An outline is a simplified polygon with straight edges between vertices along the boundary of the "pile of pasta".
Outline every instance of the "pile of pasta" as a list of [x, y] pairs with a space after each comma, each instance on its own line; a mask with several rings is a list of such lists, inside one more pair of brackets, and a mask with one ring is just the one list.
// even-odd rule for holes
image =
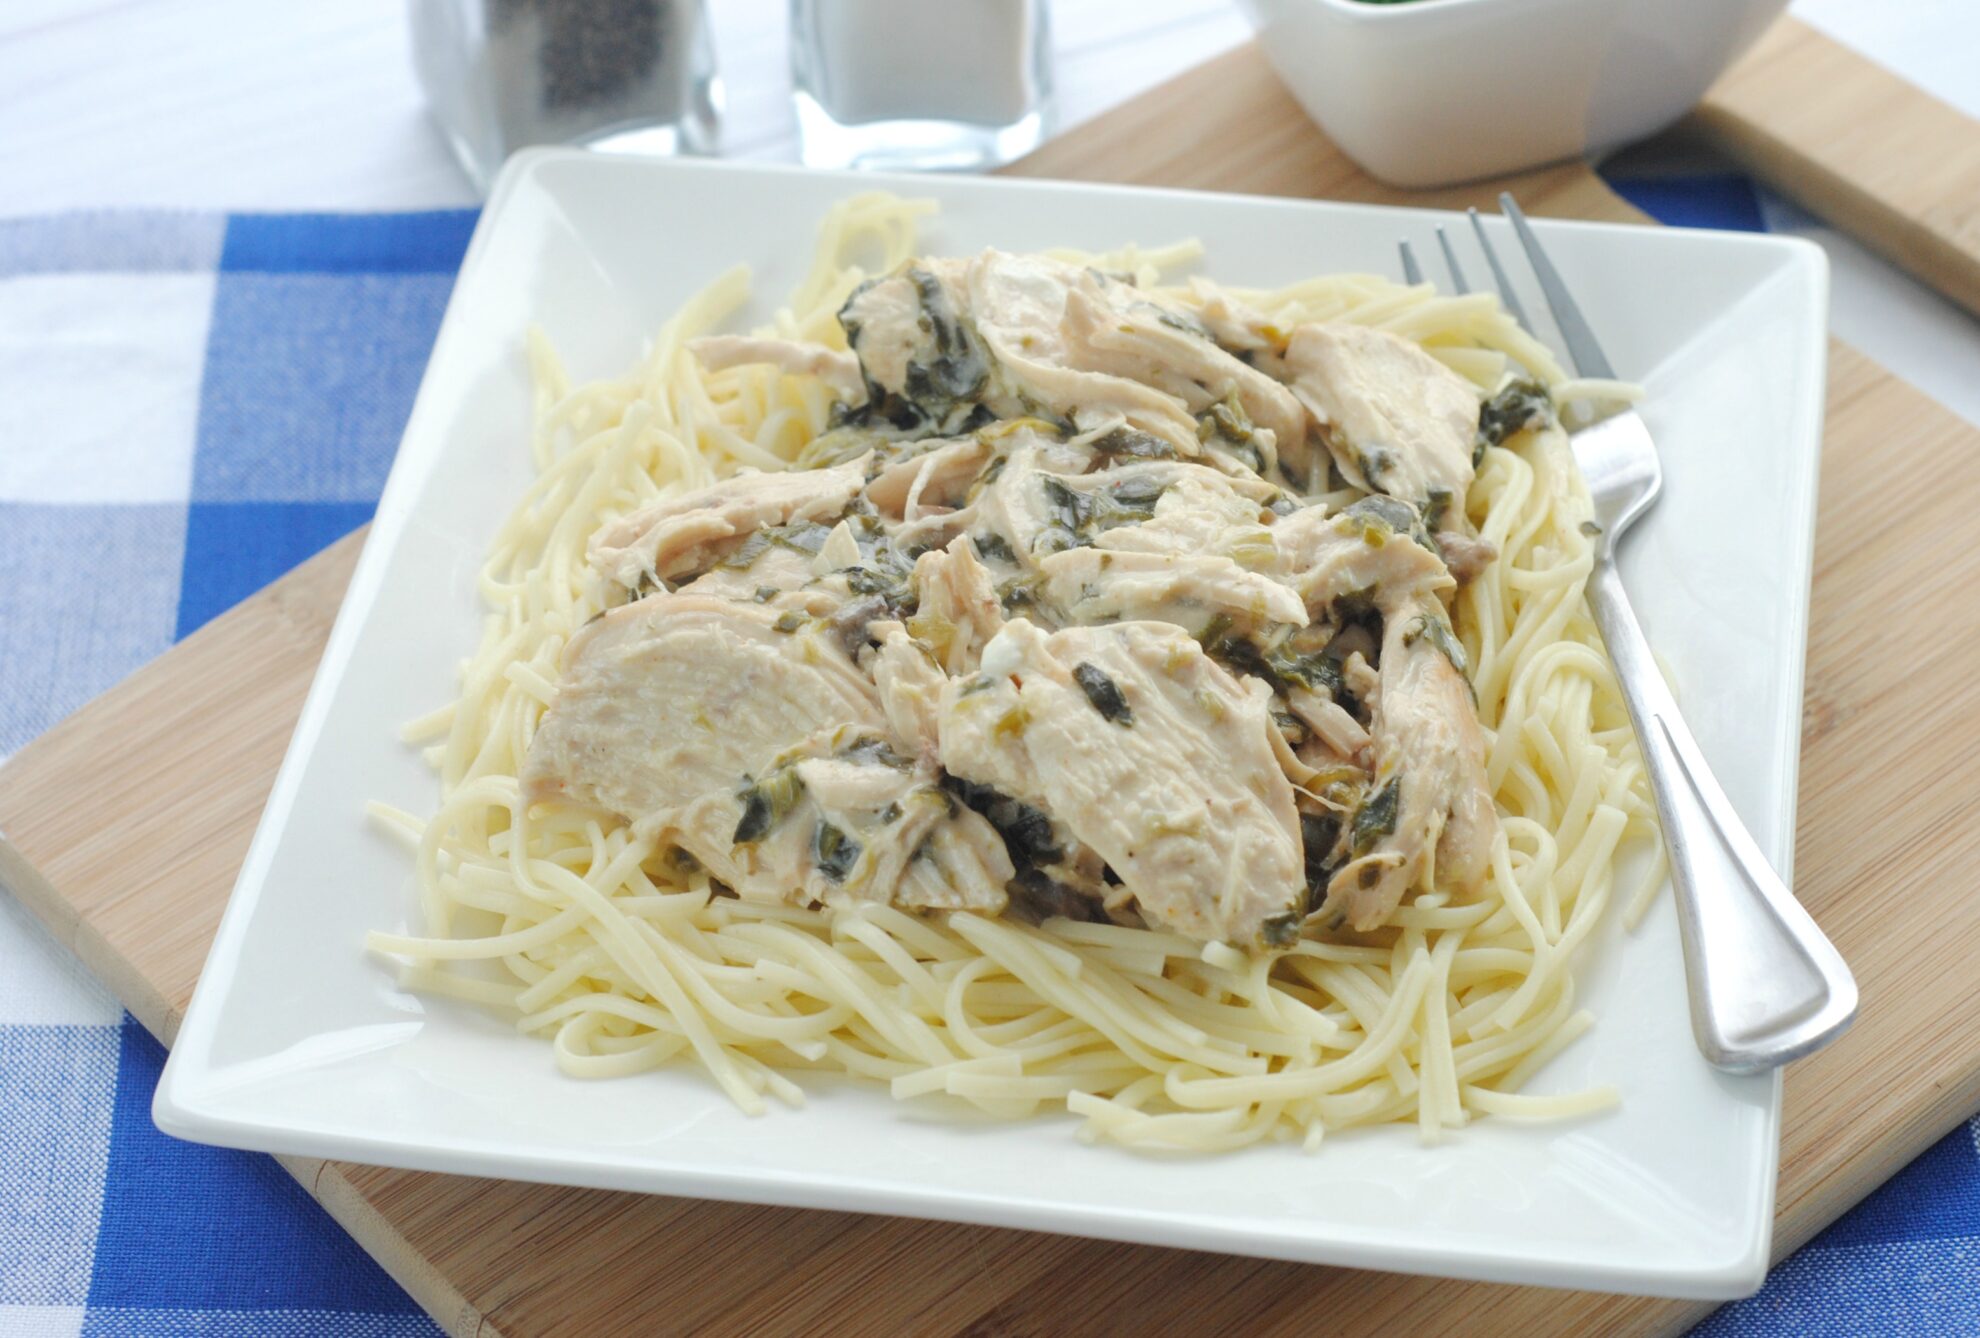
[[[821, 383], [758, 366], [706, 372], [684, 346], [732, 317], [748, 296], [748, 274], [733, 270], [685, 304], [629, 377], [573, 386], [541, 334], [533, 334], [535, 480], [502, 529], [482, 572], [483, 641], [463, 666], [458, 699], [406, 729], [438, 771], [442, 802], [429, 818], [374, 805], [373, 814], [414, 849], [420, 934], [373, 933], [368, 946], [398, 960], [407, 986], [504, 1010], [573, 1076], [607, 1079], [691, 1061], [746, 1111], [801, 1103], [807, 1074], [845, 1074], [886, 1083], [896, 1098], [956, 1102], [1002, 1117], [1070, 1110], [1081, 1136], [1140, 1147], [1212, 1151], [1283, 1138], [1317, 1146], [1328, 1129], [1413, 1120], [1428, 1140], [1479, 1115], [1560, 1119], [1614, 1103], [1611, 1087], [1563, 1095], [1521, 1094], [1527, 1080], [1593, 1022], [1576, 1001], [1575, 957], [1618, 896], [1619, 852], [1640, 848], [1632, 921], [1663, 880], [1652, 805], [1636, 744], [1583, 592], [1593, 561], [1589, 504], [1561, 431], [1524, 431], [1486, 453], [1466, 507], [1501, 556], [1459, 594], [1454, 620], [1470, 660], [1502, 829], [1484, 891], [1474, 900], [1419, 893], [1379, 932], [1300, 942], [1270, 958], [1119, 925], [907, 913], [884, 905], [832, 910], [734, 899], [617, 820], [521, 800], [517, 776], [538, 719], [555, 694], [562, 648], [608, 597], [585, 565], [585, 542], [604, 520], [745, 466], [784, 469], [827, 424], [832, 395]], [[1613, 384], [1569, 382], [1551, 355], [1484, 293], [1453, 297], [1367, 275], [1328, 275], [1274, 290], [1226, 289], [1286, 327], [1315, 319], [1364, 323], [1409, 337], [1488, 392], [1513, 372], [1545, 382], [1562, 406], [1626, 394]], [[918, 223], [934, 206], [876, 193], [842, 202], [822, 221], [813, 269], [767, 332], [844, 347], [835, 314], [855, 285], [916, 255]], [[1157, 287], [1199, 249], [1185, 245], [1077, 258]]]

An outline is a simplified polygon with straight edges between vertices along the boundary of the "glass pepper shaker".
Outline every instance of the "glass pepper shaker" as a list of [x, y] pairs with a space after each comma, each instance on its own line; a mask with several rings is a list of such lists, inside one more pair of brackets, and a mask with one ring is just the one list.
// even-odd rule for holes
[[409, 0], [415, 68], [435, 116], [466, 173], [483, 193], [507, 154], [526, 145], [556, 143], [584, 144], [600, 149], [661, 154], [710, 152], [713, 148], [722, 97], [703, 0]]

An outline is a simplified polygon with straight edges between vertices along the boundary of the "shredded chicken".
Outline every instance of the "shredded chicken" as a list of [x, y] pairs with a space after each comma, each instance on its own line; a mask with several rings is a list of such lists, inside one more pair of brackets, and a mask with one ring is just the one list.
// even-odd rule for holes
[[[567, 648], [557, 697], [536, 727], [522, 776], [530, 802], [588, 804], [684, 850], [738, 896], [825, 906], [880, 900], [909, 908], [1109, 919], [1267, 951], [1308, 933], [1377, 928], [1418, 888], [1471, 894], [1484, 878], [1497, 825], [1461, 644], [1450, 623], [1451, 593], [1496, 558], [1464, 518], [1481, 407], [1477, 392], [1407, 340], [1358, 326], [1278, 326], [1209, 283], [1161, 293], [1058, 260], [990, 251], [969, 259], [921, 259], [856, 288], [840, 314], [850, 352], [786, 340], [714, 335], [691, 345], [707, 368], [761, 363], [825, 381], [840, 401], [798, 470], [738, 475], [640, 508], [591, 536], [591, 566], [633, 596], [579, 630]], [[1335, 512], [1298, 492], [1321, 490], [1328, 457], [1363, 497]]]
[[901, 624], [887, 621], [871, 628], [876, 640], [868, 667], [874, 678], [884, 712], [895, 737], [911, 747], [919, 757], [939, 761], [939, 700], [947, 679], [929, 646], [912, 638]]
[[1401, 605], [1388, 615], [1382, 655], [1380, 708], [1374, 721], [1375, 781], [1355, 820], [1354, 858], [1330, 878], [1323, 915], [1340, 914], [1357, 931], [1384, 923], [1409, 890], [1419, 885], [1437, 885], [1465, 895], [1475, 894], [1484, 880], [1497, 820], [1484, 770], [1484, 745], [1466, 678], [1429, 627], [1442, 622], [1442, 610], [1433, 604]]
[[866, 486], [865, 497], [887, 515], [913, 522], [929, 511], [950, 509], [962, 503], [969, 486], [975, 482], [993, 452], [991, 445], [975, 435], [937, 444], [934, 448], [887, 462]]
[[1003, 610], [988, 570], [981, 563], [969, 538], [959, 537], [944, 550], [925, 553], [916, 562], [915, 577], [921, 605], [911, 624], [950, 674], [966, 673], [975, 667], [983, 648], [1003, 625]]
[[1194, 316], [1219, 345], [1257, 362], [1261, 356], [1282, 354], [1287, 336], [1263, 314], [1220, 287], [1199, 277], [1190, 283]]
[[702, 489], [662, 499], [604, 526], [589, 541], [588, 556], [594, 568], [617, 582], [634, 588], [647, 578], [672, 580], [710, 564], [729, 542], [762, 528], [795, 522], [837, 520], [864, 484], [863, 460], [829, 469], [772, 473], [745, 471]]
[[1330, 696], [1324, 696], [1308, 688], [1296, 686], [1288, 690], [1287, 697], [1290, 710], [1311, 728], [1316, 736], [1338, 757], [1367, 769], [1371, 764], [1369, 753], [1372, 741], [1368, 732], [1355, 717]]
[[1049, 600], [1067, 621], [1088, 623], [1153, 618], [1199, 632], [1219, 613], [1260, 625], [1274, 622], [1300, 625], [1306, 621], [1305, 607], [1293, 589], [1269, 576], [1246, 570], [1228, 557], [1108, 550], [1088, 547], [1068, 550], [1045, 557], [1039, 562]]
[[1458, 520], [1473, 476], [1472, 456], [1482, 399], [1474, 386], [1408, 340], [1385, 331], [1349, 324], [1308, 324], [1293, 331], [1284, 356], [1293, 392], [1312, 414], [1341, 474], [1357, 488], [1385, 494]]
[[688, 348], [709, 371], [754, 364], [772, 364], [787, 374], [817, 377], [849, 402], [858, 402], [865, 392], [859, 362], [851, 352], [798, 341], [745, 336], [719, 335], [691, 339]]
[[990, 250], [971, 264], [966, 277], [969, 309], [1003, 376], [1021, 397], [1080, 427], [1090, 427], [1115, 417], [1167, 441], [1182, 455], [1198, 451], [1196, 423], [1184, 402], [1161, 388], [1083, 364], [1076, 344], [1077, 332], [1068, 320], [1067, 305], [1084, 272], [1070, 266], [1038, 256], [1016, 256]]
[[1260, 444], [1304, 473], [1306, 465], [1306, 414], [1298, 399], [1285, 387], [1218, 346], [1202, 328], [1153, 303], [1124, 299], [1119, 285], [1089, 272], [1068, 292], [1063, 322], [1073, 362], [1086, 370], [1107, 373], [1155, 386], [1183, 403], [1192, 414], [1204, 413], [1217, 403], [1234, 399], [1250, 422], [1267, 435]]
[[983, 817], [955, 803], [925, 769], [917, 769], [892, 752], [886, 736], [843, 728], [814, 736], [779, 758], [769, 775], [740, 794], [724, 790], [707, 793], [683, 812], [670, 833], [716, 878], [744, 895], [782, 901], [794, 888], [811, 901], [833, 906], [876, 900], [921, 909], [1002, 910], [1014, 869], [1000, 837]]
[[1109, 530], [1095, 537], [1095, 545], [1103, 549], [1178, 554], [1213, 554], [1232, 558], [1253, 568], [1268, 569], [1275, 563], [1276, 545], [1269, 523], [1274, 517], [1263, 506], [1277, 491], [1269, 490], [1262, 498], [1253, 486], [1200, 465], [1157, 463], [1112, 471], [1118, 476], [1132, 473], [1161, 488], [1149, 519]]
[[1346, 757], [1363, 760], [1372, 747], [1372, 775], [1354, 824], [1353, 859], [1330, 878], [1323, 915], [1343, 917], [1354, 929], [1369, 929], [1385, 921], [1409, 890], [1422, 883], [1474, 894], [1484, 874], [1496, 819], [1484, 770], [1484, 746], [1464, 669], [1463, 652], [1439, 599], [1454, 583], [1431, 544], [1390, 527], [1396, 504], [1372, 498], [1329, 519], [1298, 512], [1281, 527], [1296, 563], [1294, 582], [1313, 611], [1335, 608], [1344, 599], [1368, 600], [1382, 616], [1379, 670], [1369, 670], [1359, 648], [1350, 655], [1344, 680], [1369, 707], [1371, 723], [1359, 738], [1307, 702], [1295, 700], [1292, 707]]

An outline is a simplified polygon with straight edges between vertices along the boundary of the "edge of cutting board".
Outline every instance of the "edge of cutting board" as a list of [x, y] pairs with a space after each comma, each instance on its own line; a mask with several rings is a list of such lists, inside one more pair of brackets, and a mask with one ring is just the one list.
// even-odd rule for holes
[[1980, 122], [1797, 19], [1783, 18], [1707, 94], [1684, 128], [1715, 146], [1772, 187], [1877, 251], [1973, 314], [1980, 317]]

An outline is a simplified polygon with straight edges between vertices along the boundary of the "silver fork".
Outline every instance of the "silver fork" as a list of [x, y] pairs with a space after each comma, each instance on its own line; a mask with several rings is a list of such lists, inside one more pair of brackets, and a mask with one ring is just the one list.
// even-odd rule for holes
[[[1853, 1021], [1858, 1005], [1858, 989], [1845, 961], [1766, 861], [1713, 776], [1681, 715], [1629, 602], [1612, 556], [1614, 544], [1657, 498], [1662, 479], [1658, 454], [1642, 417], [1629, 410], [1573, 433], [1572, 448], [1601, 525], [1587, 596], [1617, 673], [1648, 771], [1666, 842], [1686, 966], [1691, 1020], [1698, 1047], [1712, 1065], [1734, 1073], [1753, 1073], [1779, 1066], [1828, 1044]], [[1614, 373], [1596, 338], [1511, 195], [1501, 194], [1500, 204], [1529, 260], [1573, 366], [1580, 375], [1607, 378]], [[1469, 218], [1502, 300], [1515, 319], [1533, 331], [1475, 208]], [[1457, 292], [1469, 291], [1450, 239], [1440, 226], [1436, 234]], [[1422, 272], [1408, 241], [1399, 243], [1405, 276], [1412, 283], [1422, 283]]]

